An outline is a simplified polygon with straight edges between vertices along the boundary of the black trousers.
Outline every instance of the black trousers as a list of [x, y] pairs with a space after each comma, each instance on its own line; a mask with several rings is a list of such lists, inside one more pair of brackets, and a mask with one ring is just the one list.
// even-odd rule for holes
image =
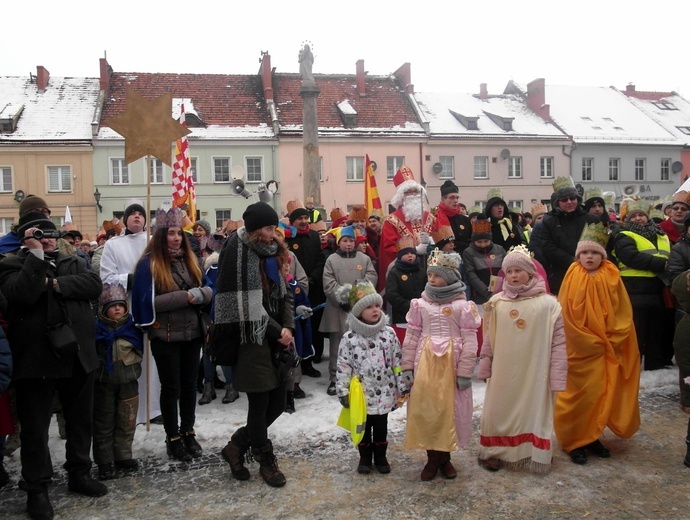
[[[200, 359], [201, 339], [179, 342], [167, 342], [154, 338], [151, 342], [151, 352], [156, 362], [161, 386], [160, 407], [165, 431], [168, 437], [176, 437], [180, 432], [185, 433], [194, 430], [196, 402], [196, 382]], [[178, 402], [179, 404], [179, 424], [178, 421]]]
[[365, 428], [365, 432], [361, 443], [366, 444], [370, 444], [372, 441], [376, 443], [382, 443], [387, 441], [387, 424], [388, 414], [372, 415], [367, 414], [367, 418]]
[[265, 445], [268, 440], [268, 427], [285, 411], [287, 393], [286, 392], [286, 385], [284, 381], [276, 388], [267, 392], [247, 392], [248, 404], [247, 429], [252, 447], [259, 448]]
[[64, 467], [70, 476], [80, 476], [89, 472], [92, 465], [90, 456], [92, 436], [92, 423], [95, 371], [86, 375], [80, 364], [76, 362], [71, 377], [54, 379], [19, 379], [14, 381], [17, 403], [17, 412], [21, 427], [21, 451], [22, 477], [26, 484], [25, 489], [37, 489], [52, 481], [53, 470], [48, 443], [48, 437], [53, 407], [53, 398], [56, 392], [60, 401], [65, 420], [67, 438], [66, 443], [66, 460]]

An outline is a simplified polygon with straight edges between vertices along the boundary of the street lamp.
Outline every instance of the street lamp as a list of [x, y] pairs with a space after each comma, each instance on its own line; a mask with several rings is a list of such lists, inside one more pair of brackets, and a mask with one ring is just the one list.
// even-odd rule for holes
[[102, 214], [102, 206], [100, 203], [101, 198], [101, 194], [98, 189], [97, 186], [93, 195], [93, 196], [100, 213], [101, 212]]

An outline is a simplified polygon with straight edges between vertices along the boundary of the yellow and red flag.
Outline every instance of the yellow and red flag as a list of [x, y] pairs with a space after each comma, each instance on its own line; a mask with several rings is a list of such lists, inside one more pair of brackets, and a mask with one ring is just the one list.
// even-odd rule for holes
[[382, 216], [383, 214], [382, 205], [379, 197], [373, 168], [370, 160], [368, 154], [366, 155], [365, 182], [365, 205], [369, 216], [373, 215]]
[[[188, 140], [186, 135], [176, 140], [175, 155], [175, 160], [173, 165], [172, 180], [172, 203], [174, 207], [181, 207], [186, 204], [187, 208], [186, 212], [192, 224], [196, 221], [196, 201], [194, 185], [192, 174]], [[181, 105], [180, 123], [186, 127], [185, 117], [184, 104]]]

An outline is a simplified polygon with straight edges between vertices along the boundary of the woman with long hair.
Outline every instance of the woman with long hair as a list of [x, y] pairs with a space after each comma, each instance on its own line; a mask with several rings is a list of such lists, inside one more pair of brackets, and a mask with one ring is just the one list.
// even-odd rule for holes
[[199, 310], [212, 301], [212, 289], [204, 285], [204, 278], [197, 258], [192, 250], [182, 226], [182, 213], [177, 207], [166, 212], [160, 209], [156, 213], [155, 231], [135, 269], [132, 296], [132, 311], [136, 325], [147, 330], [161, 385], [160, 405], [166, 437], [167, 454], [177, 460], [187, 462], [201, 455], [202, 450], [195, 438], [196, 381], [203, 335], [199, 319]]
[[214, 351], [222, 350], [230, 353], [235, 389], [247, 393], [248, 403], [247, 423], [235, 432], [220, 454], [230, 465], [233, 476], [239, 480], [249, 480], [250, 474], [243, 462], [245, 454], [251, 449], [252, 456], [260, 463], [260, 474], [269, 486], [280, 487], [286, 483], [285, 477], [278, 467], [271, 442], [268, 438], [268, 428], [286, 409], [286, 379], [294, 360], [286, 349], [293, 342], [294, 316], [292, 295], [286, 284], [281, 268], [288, 257], [284, 243], [276, 241], [277, 212], [265, 202], [258, 202], [249, 206], [243, 215], [244, 226], [226, 240], [220, 255], [215, 302], [215, 321], [212, 341]]

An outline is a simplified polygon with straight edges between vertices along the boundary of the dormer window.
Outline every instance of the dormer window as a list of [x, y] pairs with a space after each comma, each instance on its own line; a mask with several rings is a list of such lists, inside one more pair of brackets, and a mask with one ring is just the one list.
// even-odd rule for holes
[[513, 125], [514, 117], [506, 117], [484, 111], [485, 114], [498, 126], [505, 131], [513, 131]]
[[344, 125], [349, 127], [356, 126], [357, 122], [357, 112], [347, 99], [337, 104], [337, 107]]
[[24, 108], [23, 104], [20, 105], [9, 103], [0, 111], [0, 133], [8, 134], [12, 133], [16, 130], [19, 119]]
[[678, 110], [678, 108], [674, 105], [671, 103], [667, 101], [661, 101], [652, 103], [658, 108], [662, 110]]
[[468, 130], [478, 130], [478, 116], [466, 116], [453, 111], [452, 109], [448, 111]]

